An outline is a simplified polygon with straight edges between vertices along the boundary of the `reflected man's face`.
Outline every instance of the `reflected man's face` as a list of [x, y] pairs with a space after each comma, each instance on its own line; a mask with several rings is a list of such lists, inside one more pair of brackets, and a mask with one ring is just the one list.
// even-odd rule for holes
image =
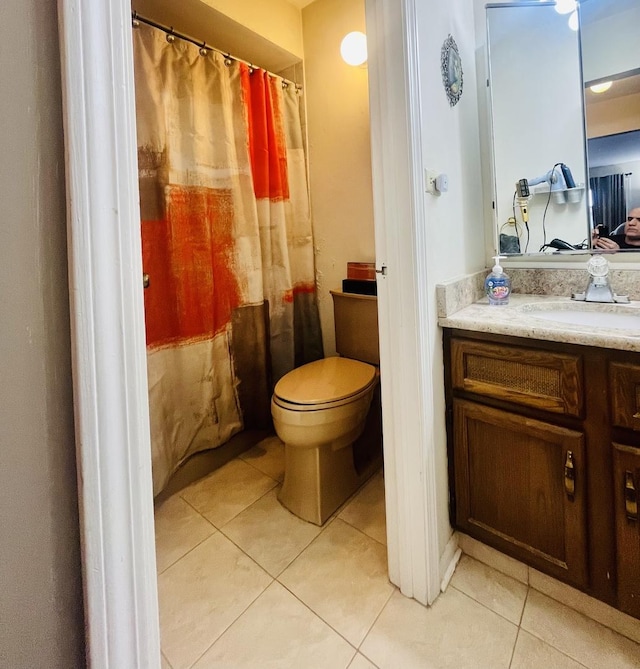
[[629, 238], [635, 240], [640, 240], [640, 207], [633, 209], [629, 212], [625, 226], [625, 235]]

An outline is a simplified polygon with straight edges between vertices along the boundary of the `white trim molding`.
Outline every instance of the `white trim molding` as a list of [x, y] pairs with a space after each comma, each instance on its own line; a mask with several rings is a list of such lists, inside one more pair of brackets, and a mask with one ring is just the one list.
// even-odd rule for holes
[[138, 196], [130, 0], [58, 0], [63, 80], [68, 216], [69, 271], [72, 317], [74, 392], [88, 666], [103, 669], [160, 667], [160, 654], [154, 538], [153, 507], [142, 285], [142, 267]]
[[373, 184], [377, 263], [387, 265], [387, 274], [378, 279], [382, 403], [383, 409], [385, 477], [390, 579], [405, 595], [430, 605], [440, 593], [439, 552], [436, 499], [437, 495], [435, 445], [432, 428], [434, 410], [429, 342], [436, 324], [430, 324], [430, 299], [426, 287], [428, 283], [424, 199], [422, 184], [421, 134], [418, 45], [416, 31], [415, 0], [366, 0], [367, 33], [370, 44], [369, 70]]

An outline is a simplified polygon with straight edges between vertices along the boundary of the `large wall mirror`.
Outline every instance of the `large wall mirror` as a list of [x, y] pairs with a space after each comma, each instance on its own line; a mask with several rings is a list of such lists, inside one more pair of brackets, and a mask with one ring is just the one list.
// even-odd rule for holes
[[[494, 188], [494, 216], [497, 248], [504, 254], [564, 253], [590, 249], [597, 234], [617, 242], [614, 247], [640, 250], [640, 221], [633, 218], [624, 231], [626, 218], [640, 207], [640, 43], [636, 29], [640, 24], [640, 0], [582, 0], [575, 12], [561, 13], [555, 2], [516, 2], [486, 5], [486, 12]], [[633, 237], [637, 224], [637, 242]]]

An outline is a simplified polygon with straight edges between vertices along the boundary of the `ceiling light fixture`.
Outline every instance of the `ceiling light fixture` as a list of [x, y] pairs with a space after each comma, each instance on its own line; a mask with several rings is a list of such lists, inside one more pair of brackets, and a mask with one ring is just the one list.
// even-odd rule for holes
[[574, 31], [578, 31], [579, 27], [578, 11], [574, 11], [570, 16], [568, 21], [568, 25], [570, 29]]
[[575, 11], [577, 7], [577, 3], [576, 0], [556, 0], [555, 9], [559, 14], [569, 14]]
[[612, 84], [611, 80], [607, 82], [602, 82], [604, 83], [597, 84], [590, 86], [590, 90], [595, 93], [602, 93], [610, 89], [612, 85]]
[[341, 56], [346, 63], [353, 66], [360, 66], [367, 62], [367, 44], [366, 35], [358, 31], [347, 34], [343, 39], [340, 48]]

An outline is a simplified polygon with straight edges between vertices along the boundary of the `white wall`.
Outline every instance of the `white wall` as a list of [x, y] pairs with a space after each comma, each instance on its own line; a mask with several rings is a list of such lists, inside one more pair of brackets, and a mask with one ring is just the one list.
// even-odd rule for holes
[[583, 61], [583, 71], [584, 81], [588, 82], [605, 78], [619, 73], [631, 71], [640, 67], [640, 46], [638, 46], [638, 26], [640, 26], [640, 4], [638, 7], [606, 17], [583, 26], [582, 33]]
[[369, 124], [368, 73], [366, 67], [352, 67], [343, 62], [339, 51], [342, 38], [348, 33], [357, 30], [365, 32], [364, 0], [317, 0], [302, 11], [305, 58], [305, 94], [307, 117], [311, 207], [315, 240], [319, 303], [325, 355], [335, 355], [333, 308], [330, 290], [341, 290], [342, 280], [347, 276], [347, 261], [373, 262], [375, 258]]
[[62, 111], [56, 3], [36, 0], [2, 0], [2, 47], [4, 67], [0, 68], [0, 118], [0, 200], [3, 214], [0, 229], [0, 290], [2, 301], [0, 332], [0, 666], [10, 669], [66, 669], [84, 666], [84, 634], [72, 394], [67, 269]]
[[[420, 223], [427, 229], [431, 243], [427, 260], [429, 279], [428, 291], [431, 296], [429, 326], [437, 334], [429, 339], [431, 348], [428, 352], [433, 375], [434, 443], [436, 449], [438, 498], [437, 516], [440, 554], [442, 555], [451, 532], [448, 516], [448, 487], [442, 343], [436, 325], [435, 284], [485, 268], [485, 244], [482, 215], [482, 170], [480, 158], [478, 107], [475, 65], [475, 38], [473, 0], [459, 0], [454, 3], [426, 3], [416, 0], [420, 62], [421, 118], [423, 165], [449, 175], [449, 192], [438, 196], [425, 194], [425, 220]], [[440, 66], [441, 46], [450, 33], [455, 39], [462, 59], [463, 71], [463, 94], [455, 108], [450, 106], [443, 87]]]

